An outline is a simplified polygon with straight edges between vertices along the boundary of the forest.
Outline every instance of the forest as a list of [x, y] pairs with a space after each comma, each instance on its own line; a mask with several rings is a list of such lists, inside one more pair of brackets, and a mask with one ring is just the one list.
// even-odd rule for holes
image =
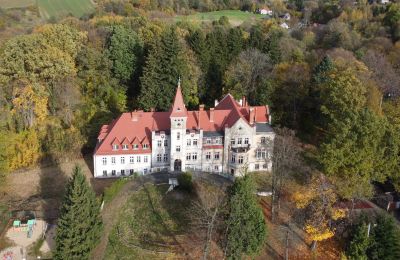
[[[42, 163], [56, 163], [89, 155], [93, 152], [100, 127], [125, 112], [137, 109], [166, 111], [170, 108], [179, 77], [186, 104], [191, 109], [196, 109], [201, 104], [210, 107], [227, 92], [239, 99], [246, 95], [250, 105], [270, 105], [273, 126], [301, 144], [302, 165], [282, 165], [282, 172], [303, 172], [306, 166], [308, 174], [302, 179], [293, 196], [298, 208], [312, 213], [305, 230], [319, 242], [334, 235], [330, 222], [340, 219], [342, 212], [333, 210], [333, 206], [338, 198], [351, 201], [373, 197], [375, 183], [390, 183], [400, 192], [400, 3], [380, 4], [375, 1], [325, 0], [256, 1], [222, 0], [215, 1], [201, 0], [160, 1], [132, 0], [120, 1], [98, 0], [95, 14], [80, 18], [67, 17], [34, 24], [30, 29], [10, 35], [6, 32], [23, 21], [11, 21], [10, 11], [0, 11], [0, 33], [5, 36], [0, 41], [0, 183], [7, 183], [7, 176], [15, 170], [33, 167]], [[272, 17], [233, 26], [227, 17], [208, 23], [172, 21], [170, 16], [217, 10], [234, 9], [251, 12], [266, 5], [273, 11]], [[281, 26], [284, 13], [290, 13], [289, 30]], [[277, 144], [285, 145], [285, 141], [278, 138]]]

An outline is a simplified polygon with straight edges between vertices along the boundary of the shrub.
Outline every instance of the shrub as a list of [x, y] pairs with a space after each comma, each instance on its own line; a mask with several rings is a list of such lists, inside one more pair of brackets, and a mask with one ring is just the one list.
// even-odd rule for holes
[[190, 192], [194, 189], [193, 188], [192, 174], [188, 172], [184, 172], [186, 173], [183, 173], [178, 176], [178, 180], [179, 188], [186, 191]]

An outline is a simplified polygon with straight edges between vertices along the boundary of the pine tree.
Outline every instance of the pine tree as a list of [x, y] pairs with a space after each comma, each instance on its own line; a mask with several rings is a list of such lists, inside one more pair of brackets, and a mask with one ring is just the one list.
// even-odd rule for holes
[[249, 255], [253, 255], [259, 252], [263, 246], [267, 236], [267, 232], [263, 213], [254, 194], [255, 188], [253, 183], [249, 176], [244, 176], [246, 177], [236, 179], [234, 184], [231, 189], [228, 205], [229, 209], [229, 214], [226, 222], [227, 224], [227, 239], [226, 243], [227, 254], [230, 259], [240, 259], [243, 254]]
[[384, 215], [379, 215], [377, 218], [377, 222], [375, 226], [372, 230], [371, 235], [372, 243], [368, 251], [368, 255], [369, 259], [378, 260], [384, 259], [387, 260], [395, 260], [400, 259], [400, 233], [399, 229], [395, 223], [395, 220], [391, 217]]
[[351, 240], [349, 245], [346, 251], [346, 255], [349, 260], [367, 260], [368, 258], [366, 254], [369, 244], [369, 240], [367, 232], [368, 232], [368, 228], [367, 224], [363, 221], [362, 221], [353, 228]]
[[60, 212], [56, 236], [56, 247], [54, 257], [54, 259], [89, 259], [90, 254], [97, 242], [101, 234], [102, 224], [99, 211], [100, 207], [93, 191], [89, 186], [79, 166], [75, 166], [72, 177], [67, 185], [63, 203]]

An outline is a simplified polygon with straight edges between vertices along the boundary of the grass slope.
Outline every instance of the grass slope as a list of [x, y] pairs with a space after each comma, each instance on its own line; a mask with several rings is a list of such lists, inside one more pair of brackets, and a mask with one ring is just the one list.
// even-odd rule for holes
[[66, 16], [70, 14], [76, 17], [80, 17], [86, 14], [92, 13], [94, 10], [94, 6], [91, 0], [37, 0], [40, 12], [43, 17], [48, 19], [52, 17], [56, 18]]
[[0, 0], [0, 8], [8, 9], [13, 8], [22, 8], [30, 6], [35, 5], [35, 0]]
[[[176, 236], [183, 235], [187, 227], [187, 220], [185, 213], [190, 204], [190, 197], [186, 193], [175, 191], [165, 194], [168, 185], [155, 186], [151, 184], [147, 184], [140, 190], [130, 197], [119, 213], [118, 220], [109, 237], [109, 240], [104, 260], [123, 259], [128, 256], [132, 259], [159, 259], [174, 258], [174, 252], [177, 248]], [[166, 253], [158, 253], [162, 251]]]
[[185, 20], [197, 22], [211, 22], [217, 20], [221, 17], [224, 16], [228, 17], [228, 18], [232, 24], [237, 25], [242, 23], [245, 21], [253, 21], [258, 19], [262, 19], [265, 15], [250, 13], [252, 12], [246, 12], [238, 10], [220, 10], [222, 11], [217, 11], [201, 13], [197, 13], [192, 15], [184, 16], [178, 16], [174, 19], [177, 21], [185, 21]]

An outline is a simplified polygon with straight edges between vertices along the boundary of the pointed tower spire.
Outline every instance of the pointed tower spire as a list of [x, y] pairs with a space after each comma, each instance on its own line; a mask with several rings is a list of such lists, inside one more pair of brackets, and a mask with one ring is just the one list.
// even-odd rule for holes
[[176, 94], [174, 100], [173, 105], [171, 109], [171, 113], [170, 117], [187, 117], [187, 110], [185, 106], [181, 89], [181, 81], [179, 76], [177, 91], [176, 89]]

